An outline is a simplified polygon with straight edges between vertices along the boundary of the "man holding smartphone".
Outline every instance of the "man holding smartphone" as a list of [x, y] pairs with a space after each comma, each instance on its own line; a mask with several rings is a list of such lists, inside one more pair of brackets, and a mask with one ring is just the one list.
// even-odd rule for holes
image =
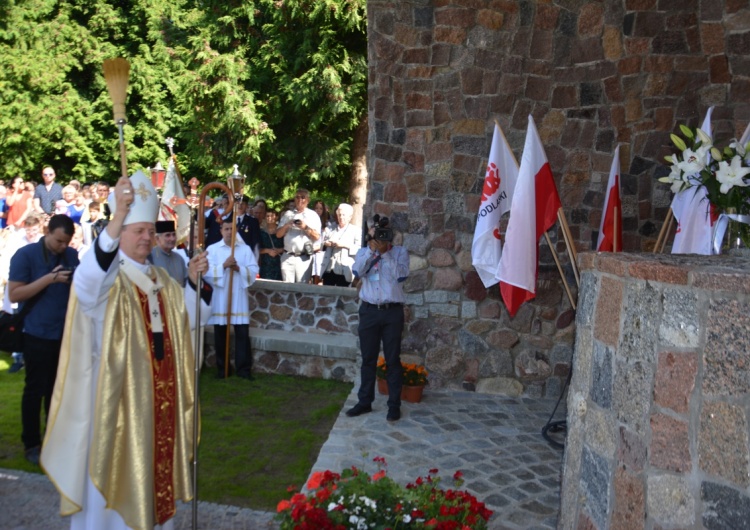
[[54, 215], [50, 218], [47, 234], [37, 243], [25, 246], [18, 250], [11, 260], [8, 286], [10, 302], [19, 302], [19, 312], [25, 304], [33, 304], [24, 319], [23, 335], [24, 339], [25, 383], [22, 399], [22, 439], [25, 449], [25, 457], [31, 463], [38, 464], [42, 441], [40, 425], [41, 406], [44, 402], [45, 418], [48, 413], [55, 381], [73, 271], [79, 264], [77, 252], [69, 247], [74, 231], [74, 222], [66, 215]]
[[276, 236], [284, 239], [284, 248], [285, 252], [281, 257], [281, 271], [283, 281], [289, 283], [308, 283], [311, 277], [313, 247], [313, 243], [320, 238], [322, 230], [320, 218], [315, 211], [307, 208], [310, 198], [308, 190], [300, 188], [295, 195], [295, 209], [284, 213], [278, 225]]

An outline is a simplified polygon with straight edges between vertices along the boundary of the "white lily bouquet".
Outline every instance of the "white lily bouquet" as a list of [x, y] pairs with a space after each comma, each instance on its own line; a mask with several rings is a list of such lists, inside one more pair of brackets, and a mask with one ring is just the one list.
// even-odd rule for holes
[[[746, 247], [750, 246], [750, 178], [750, 142], [731, 141], [728, 146], [721, 149], [713, 144], [712, 138], [699, 128], [691, 128], [684, 125], [679, 125], [684, 138], [675, 134], [671, 134], [672, 141], [680, 152], [664, 158], [671, 166], [671, 171], [668, 176], [660, 178], [660, 182], [670, 184], [672, 192], [677, 193], [686, 189], [704, 187], [709, 200], [712, 216], [718, 216], [722, 214], [732, 220], [744, 223], [740, 230], [740, 237]], [[724, 221], [722, 231], [727, 227]]]

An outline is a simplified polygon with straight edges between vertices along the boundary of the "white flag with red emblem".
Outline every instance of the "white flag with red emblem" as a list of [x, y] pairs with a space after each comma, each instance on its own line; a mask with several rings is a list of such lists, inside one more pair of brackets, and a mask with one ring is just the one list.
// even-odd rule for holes
[[538, 266], [538, 239], [556, 222], [561, 203], [550, 166], [532, 117], [528, 116], [529, 121], [523, 154], [519, 172], [517, 185], [513, 199], [505, 246], [498, 271], [501, 294], [510, 315], [514, 316], [523, 303], [535, 297]]
[[[708, 255], [712, 254], [714, 225], [718, 217], [712, 212], [705, 188], [703, 186], [696, 188], [688, 188], [677, 193], [673, 199], [671, 206], [672, 211], [677, 222], [677, 227], [672, 247], [672, 253], [679, 254], [701, 254]], [[707, 112], [701, 130], [710, 137], [712, 136], [711, 116], [714, 108], [712, 105]]]
[[518, 164], [499, 125], [495, 123], [492, 141], [472, 247], [472, 263], [485, 287], [488, 288], [498, 282], [496, 274], [502, 252], [502, 242], [499, 228], [501, 216], [510, 209], [518, 174]]
[[190, 209], [185, 200], [184, 190], [173, 159], [170, 158], [163, 188], [160, 206], [159, 215], [159, 220], [175, 220], [177, 243], [178, 245], [186, 242], [189, 236], [190, 224]]
[[620, 170], [619, 145], [615, 151], [610, 171], [598, 237], [597, 246], [597, 251], [622, 252], [622, 211], [620, 187]]
[[750, 125], [749, 123], [739, 141], [740, 144], [744, 147], [750, 140]]

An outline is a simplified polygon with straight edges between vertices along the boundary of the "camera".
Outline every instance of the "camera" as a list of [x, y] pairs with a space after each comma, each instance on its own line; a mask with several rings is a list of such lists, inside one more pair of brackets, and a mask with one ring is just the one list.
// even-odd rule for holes
[[299, 219], [297, 219], [293, 221], [293, 224], [296, 225], [301, 225], [302, 221]]
[[368, 233], [365, 238], [366, 242], [371, 240], [391, 242], [394, 236], [392, 228], [389, 227], [389, 218], [384, 216], [382, 217], [377, 214], [373, 218], [374, 233], [372, 236]]

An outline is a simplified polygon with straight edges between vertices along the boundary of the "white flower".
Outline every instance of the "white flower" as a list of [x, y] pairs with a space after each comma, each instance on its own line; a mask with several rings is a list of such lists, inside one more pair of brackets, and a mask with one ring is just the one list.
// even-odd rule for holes
[[743, 180], [746, 175], [750, 174], [750, 168], [742, 167], [742, 158], [739, 156], [734, 156], [730, 164], [725, 161], [719, 162], [719, 168], [716, 173], [717, 180], [721, 183], [720, 192], [726, 194], [730, 191], [732, 187], [737, 186], [744, 187], [749, 185]]
[[365, 505], [366, 506], [371, 508], [374, 509], [376, 508], [376, 502], [373, 500], [365, 496], [361, 496], [360, 499]]
[[712, 141], [711, 137], [702, 130], [703, 129], [698, 128], [696, 131], [698, 137], [702, 144], [702, 146], [706, 146], [709, 148], [711, 147]]
[[349, 518], [349, 522], [356, 525], [358, 523], [359, 519], [359, 517], [355, 515], [351, 515]]
[[711, 145], [703, 146], [694, 151], [690, 148], [683, 150], [683, 159], [676, 164], [682, 172], [688, 175], [697, 174], [706, 167], [707, 158]]
[[690, 186], [692, 185], [685, 174], [680, 169], [675, 163], [671, 167], [671, 171], [669, 175], [658, 179], [660, 182], [670, 184], [672, 193], [677, 193], [683, 189], [685, 185]]
[[744, 158], [748, 153], [747, 146], [748, 145], [744, 145], [737, 140], [735, 138], [729, 145], [730, 148], [735, 149], [740, 156]]
[[411, 522], [411, 516], [408, 514], [407, 514], [403, 516], [403, 522], [409, 524], [407, 523]]
[[671, 183], [671, 191], [674, 193], [678, 193], [683, 187], [684, 183], [683, 178], [683, 174], [679, 167], [673, 164], [671, 172], [667, 178], [667, 182]]
[[338, 505], [337, 503], [331, 502], [328, 506], [327, 511], [333, 511]]

